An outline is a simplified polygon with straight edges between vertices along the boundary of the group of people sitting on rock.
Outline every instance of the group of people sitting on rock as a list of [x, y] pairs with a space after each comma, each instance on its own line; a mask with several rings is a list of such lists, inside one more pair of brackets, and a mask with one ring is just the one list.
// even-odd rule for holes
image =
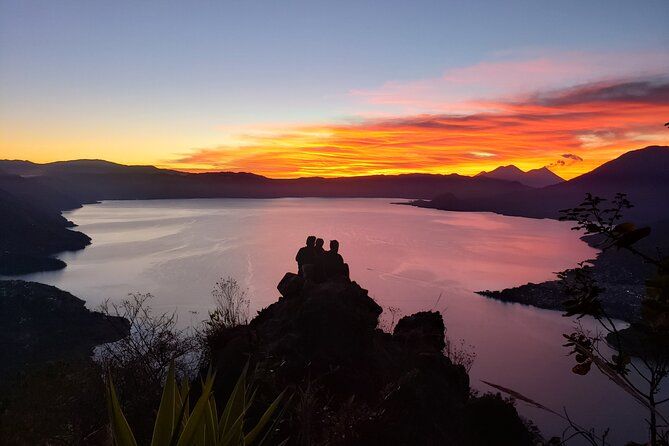
[[328, 251], [324, 250], [324, 239], [313, 236], [307, 236], [306, 245], [299, 250], [296, 256], [296, 260], [298, 264], [298, 274], [304, 278], [318, 282], [339, 278], [349, 279], [349, 269], [342, 256], [338, 253], [339, 243], [337, 240], [331, 240], [329, 245], [330, 249]]

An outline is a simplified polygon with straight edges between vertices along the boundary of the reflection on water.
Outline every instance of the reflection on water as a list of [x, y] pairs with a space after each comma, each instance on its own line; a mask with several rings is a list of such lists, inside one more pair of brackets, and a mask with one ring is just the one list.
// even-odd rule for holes
[[[81, 251], [60, 255], [69, 265], [64, 271], [30, 275], [23, 278], [53, 284], [86, 300], [91, 309], [107, 298], [119, 299], [129, 292], [149, 292], [155, 295], [154, 307], [178, 310], [182, 323], [202, 320], [211, 304], [210, 290], [220, 276], [232, 276], [248, 289], [255, 310], [277, 300], [276, 285], [286, 271], [295, 270], [294, 255], [308, 234], [340, 240], [340, 251], [350, 266], [352, 279], [358, 281], [383, 307], [398, 307], [402, 315], [425, 309], [442, 311], [450, 337], [473, 346], [477, 357], [471, 372], [472, 386], [485, 391], [481, 378], [515, 389], [559, 411], [565, 405], [573, 418], [585, 425], [612, 428], [613, 441], [643, 438], [643, 411], [615, 386], [594, 373], [582, 378], [570, 373], [573, 359], [565, 357], [561, 334], [572, 331], [572, 323], [555, 312], [493, 301], [474, 294], [473, 290], [496, 289], [549, 279], [557, 272], [595, 255], [595, 251], [579, 240], [566, 222], [498, 216], [486, 213], [455, 213], [393, 205], [383, 199], [289, 199], [265, 200], [215, 199], [203, 200], [117, 201], [85, 206], [66, 215], [92, 238], [92, 245]], [[518, 409], [536, 422], [548, 434], [560, 434], [563, 424], [554, 417], [520, 405]]]

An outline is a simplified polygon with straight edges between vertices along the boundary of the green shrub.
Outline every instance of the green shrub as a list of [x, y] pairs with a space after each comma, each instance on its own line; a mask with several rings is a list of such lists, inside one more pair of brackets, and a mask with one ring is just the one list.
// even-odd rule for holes
[[[243, 370], [220, 415], [212, 391], [215, 374], [209, 373], [202, 385], [202, 392], [191, 411], [189, 400], [190, 389], [187, 380], [181, 386], [177, 386], [173, 364], [171, 365], [168, 374], [154, 426], [151, 446], [218, 446], [263, 445], [273, 430], [273, 426], [281, 415], [274, 416], [284, 396], [284, 391], [269, 405], [252, 429], [245, 426], [248, 411], [254, 398], [246, 379], [247, 367]], [[107, 378], [107, 399], [113, 444], [117, 446], [137, 446], [137, 441], [122, 411], [112, 380]]]

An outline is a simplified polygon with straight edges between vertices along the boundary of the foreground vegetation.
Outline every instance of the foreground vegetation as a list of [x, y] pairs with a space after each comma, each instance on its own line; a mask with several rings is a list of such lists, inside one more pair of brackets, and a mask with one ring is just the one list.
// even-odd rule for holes
[[[646, 280], [646, 293], [641, 303], [641, 317], [633, 322], [629, 328], [621, 331], [603, 306], [600, 298], [603, 288], [594, 279], [590, 270], [583, 264], [570, 275], [562, 274], [568, 299], [565, 303], [566, 316], [579, 318], [589, 316], [594, 317], [605, 333], [605, 337], [579, 329], [572, 333], [564, 335], [567, 341], [565, 346], [569, 348], [577, 363], [573, 368], [573, 373], [586, 376], [594, 367], [648, 410], [649, 445], [654, 446], [667, 445], [669, 441], [669, 418], [660, 410], [669, 399], [661, 396], [662, 386], [669, 373], [669, 258], [659, 251], [652, 253], [643, 252], [636, 247], [637, 242], [647, 237], [652, 229], [648, 227], [638, 227], [630, 222], [622, 222], [624, 212], [633, 206], [624, 194], [619, 194], [609, 203], [605, 199], [588, 194], [579, 207], [563, 210], [563, 219], [575, 222], [574, 229], [599, 237], [602, 249], [626, 250], [634, 255], [642, 262], [655, 267], [655, 274]], [[593, 445], [606, 444], [605, 435], [599, 439], [592, 433], [578, 432]], [[603, 347], [603, 343], [613, 348], [614, 352], [610, 354]]]
[[[156, 416], [151, 442], [152, 446], [241, 446], [255, 444], [259, 446], [264, 445], [272, 432], [272, 428], [266, 429], [283, 398], [283, 393], [278, 396], [263, 413], [256, 425], [250, 428], [246, 427], [247, 413], [254, 399], [246, 380], [247, 371], [245, 367], [221, 413], [218, 417], [218, 406], [212, 392], [215, 374], [209, 373], [201, 385], [200, 395], [190, 411], [190, 387], [187, 380], [178, 386], [175, 378], [174, 365], [170, 365], [161, 400]], [[125, 417], [111, 378], [107, 379], [107, 399], [112, 440], [116, 446], [138, 446], [132, 430]]]
[[[641, 300], [639, 314], [627, 314], [627, 319], [633, 321], [628, 328], [620, 329], [606, 304], [601, 297], [607, 284], [598, 283], [589, 262], [580, 262], [579, 267], [558, 273], [558, 279], [547, 288], [568, 299], [562, 302], [566, 317], [575, 318], [575, 331], [563, 335], [566, 340], [565, 346], [576, 361], [571, 372], [583, 376], [596, 369], [648, 411], [647, 423], [648, 441], [643, 445], [664, 446], [669, 445], [669, 419], [662, 410], [669, 401], [669, 396], [663, 387], [669, 374], [669, 260], [658, 247], [650, 254], [637, 246], [651, 234], [651, 227], [638, 227], [630, 222], [623, 222], [624, 212], [633, 206], [624, 194], [617, 194], [610, 202], [603, 198], [587, 194], [584, 201], [577, 207], [562, 210], [562, 220], [574, 222], [574, 229], [595, 240], [598, 247], [611, 257], [610, 251], [624, 251], [631, 254], [641, 264], [636, 271], [654, 271], [645, 281], [645, 292]], [[512, 390], [491, 384], [503, 392], [530, 405], [549, 412], [563, 419], [568, 426], [562, 437], [550, 439], [549, 444], [562, 445], [575, 438], [593, 446], [607, 446], [613, 444], [608, 440], [609, 428], [601, 432], [580, 425], [570, 418], [566, 409], [562, 414]], [[586, 316], [594, 318], [602, 331], [594, 333], [583, 328], [577, 321]], [[513, 295], [513, 289], [501, 293], [491, 292], [479, 293], [495, 297], [499, 294]]]

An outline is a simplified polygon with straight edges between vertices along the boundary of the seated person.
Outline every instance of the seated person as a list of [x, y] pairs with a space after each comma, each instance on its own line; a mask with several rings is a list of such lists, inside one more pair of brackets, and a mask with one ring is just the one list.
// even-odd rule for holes
[[321, 282], [325, 280], [324, 269], [324, 261], [325, 251], [323, 247], [325, 241], [321, 238], [317, 238], [315, 242], [315, 246], [314, 251], [315, 251], [314, 258], [313, 279], [317, 282]]
[[317, 238], [315, 241], [315, 249], [316, 255], [324, 254], [325, 252], [324, 247], [323, 249], [324, 244], [324, 240], [321, 238]]
[[316, 238], [315, 236], [308, 236], [306, 240], [306, 246], [302, 247], [298, 252], [296, 256], [296, 260], [298, 264], [298, 274], [304, 277], [304, 265], [313, 265], [316, 261], [316, 250], [315, 246]]
[[325, 277], [329, 279], [340, 276], [348, 277], [348, 266], [344, 263], [343, 258], [338, 252], [339, 244], [337, 240], [330, 240], [330, 250], [325, 253], [323, 263], [323, 269]]

